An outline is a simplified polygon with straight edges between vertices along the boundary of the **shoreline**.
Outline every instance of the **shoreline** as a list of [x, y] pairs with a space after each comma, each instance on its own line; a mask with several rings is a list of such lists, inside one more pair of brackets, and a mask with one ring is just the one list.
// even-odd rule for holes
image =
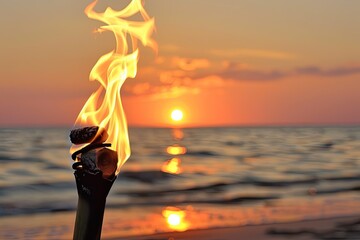
[[[339, 229], [344, 233], [350, 236], [353, 232], [352, 223], [357, 230], [360, 237], [360, 214], [335, 215], [310, 219], [292, 220], [284, 221], [280, 222], [238, 225], [218, 227], [214, 226], [207, 228], [196, 227], [182, 232], [175, 232], [169, 228], [165, 228], [167, 223], [158, 216], [141, 213], [134, 215], [137, 211], [131, 209], [126, 211], [120, 210], [112, 211], [108, 209], [105, 213], [105, 217], [102, 234], [102, 239], [107, 240], [205, 240], [221, 240], [248, 239], [264, 240], [269, 239], [274, 240], [287, 239], [290, 237], [295, 240], [324, 239], [319, 237], [331, 233], [338, 234]], [[64, 240], [72, 238], [75, 218], [75, 212], [54, 212], [56, 213], [39, 214], [18, 216], [4, 217], [0, 217], [0, 239], [29, 239]], [[340, 239], [357, 239], [355, 238], [345, 237]], [[338, 227], [342, 224], [342, 228]]]
[[[162, 233], [143, 236], [130, 236], [124, 237], [106, 238], [106, 240], [176, 240], [221, 240], [248, 239], [264, 240], [269, 239], [273, 240], [290, 238], [296, 240], [324, 239], [329, 236], [339, 234], [339, 233], [343, 234], [343, 238], [335, 238], [338, 239], [350, 239], [354, 240], [356, 236], [360, 236], [360, 215], [356, 216], [344, 216], [331, 218], [307, 220], [283, 223], [278, 223], [255, 225], [250, 225], [234, 227], [224, 227], [205, 229], [190, 230], [182, 232], [176, 232]], [[358, 231], [354, 231], [355, 227]]]

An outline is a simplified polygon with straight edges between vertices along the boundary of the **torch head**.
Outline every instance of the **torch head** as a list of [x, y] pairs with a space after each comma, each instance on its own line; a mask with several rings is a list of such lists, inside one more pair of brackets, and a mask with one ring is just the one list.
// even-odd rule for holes
[[78, 171], [84, 172], [88, 174], [95, 175], [100, 173], [104, 179], [114, 179], [118, 165], [118, 156], [117, 152], [110, 149], [111, 144], [105, 143], [102, 142], [106, 141], [107, 132], [103, 129], [98, 135], [99, 129], [98, 127], [85, 127], [87, 128], [76, 129], [71, 131], [70, 138], [75, 145], [88, 144], [76, 151], [72, 155], [72, 159], [76, 161], [73, 165], [73, 168]]

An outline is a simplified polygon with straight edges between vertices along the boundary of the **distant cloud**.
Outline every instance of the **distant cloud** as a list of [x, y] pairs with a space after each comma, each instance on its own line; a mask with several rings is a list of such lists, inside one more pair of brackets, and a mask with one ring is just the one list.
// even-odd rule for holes
[[197, 69], [204, 69], [209, 68], [211, 64], [209, 60], [207, 59], [198, 59], [180, 58], [175, 58], [177, 59], [173, 59], [178, 63], [178, 67], [183, 70], [188, 71], [193, 71]]
[[348, 67], [341, 67], [325, 70], [315, 66], [309, 66], [311, 67], [298, 68], [296, 71], [297, 74], [302, 74], [313, 75], [329, 77], [343, 76], [347, 75], [360, 74], [360, 66]]
[[161, 86], [163, 87], [158, 87], [153, 89], [153, 94], [151, 94], [151, 98], [154, 99], [167, 99], [179, 97], [186, 94], [190, 94], [195, 95], [199, 93], [200, 91], [200, 89], [195, 87], [185, 86]]
[[158, 57], [156, 61], [156, 63], [162, 65], [162, 67], [174, 69], [175, 68], [180, 69], [186, 71], [193, 71], [199, 69], [204, 69], [209, 68], [211, 65], [211, 61], [205, 58], [187, 58], [175, 56], [171, 57]]
[[172, 53], [176, 52], [180, 50], [179, 46], [172, 44], [164, 44], [166, 45], [161, 45], [159, 48], [160, 52], [167, 52]]
[[141, 95], [147, 93], [151, 88], [151, 87], [150, 83], [146, 82], [142, 82], [144, 83], [139, 83], [134, 85], [131, 90], [133, 94], [137, 95]]
[[235, 80], [276, 80], [284, 77], [288, 75], [287, 73], [276, 70], [266, 71], [249, 67], [242, 67], [238, 65], [231, 64], [228, 67], [221, 71], [217, 73], [218, 76], [224, 79]]
[[226, 85], [232, 84], [236, 81], [272, 81], [284, 79], [291, 77], [301, 76], [305, 75], [323, 77], [336, 77], [356, 74], [360, 74], [360, 66], [341, 66], [324, 70], [317, 66], [313, 66], [298, 68], [293, 70], [283, 71], [275, 69], [266, 70], [253, 66], [247, 64], [234, 61], [213, 60], [202, 58], [187, 58], [175, 56], [169, 57], [159, 57], [154, 65], [145, 66], [140, 70], [136, 80], [131, 82], [125, 86], [124, 91], [125, 95], [147, 95], [152, 98], [163, 99], [173, 98], [188, 94], [198, 94], [203, 90], [209, 88], [220, 88]]
[[278, 70], [264, 71], [260, 69], [248, 69], [234, 68], [230, 67], [219, 73], [217, 75], [225, 79], [238, 80], [265, 80], [263, 81], [272, 80], [276, 80], [291, 76], [301, 75], [305, 75], [325, 77], [334, 77], [345, 76], [349, 75], [360, 74], [360, 66], [348, 67], [340, 67], [324, 70], [319, 67], [314, 66], [299, 68], [293, 71], [280, 71]]
[[214, 49], [216, 50], [211, 50], [210, 53], [215, 56], [225, 58], [247, 57], [254, 58], [260, 58], [278, 60], [289, 60], [294, 59], [297, 57], [293, 54], [292, 54], [284, 52], [268, 50], [254, 49]]

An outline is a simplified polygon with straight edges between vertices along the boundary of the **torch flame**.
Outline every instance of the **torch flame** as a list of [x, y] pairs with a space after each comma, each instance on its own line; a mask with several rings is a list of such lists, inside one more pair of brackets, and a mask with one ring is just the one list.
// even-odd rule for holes
[[[77, 118], [75, 125], [86, 126], [97, 126], [107, 131], [109, 136], [107, 141], [112, 144], [111, 149], [118, 153], [118, 165], [116, 173], [118, 174], [122, 165], [126, 162], [130, 155], [130, 147], [126, 119], [121, 101], [120, 90], [123, 84], [127, 78], [135, 78], [137, 71], [137, 65], [139, 56], [138, 41], [140, 41], [144, 46], [148, 46], [156, 50], [157, 46], [155, 41], [151, 37], [155, 27], [154, 19], [149, 17], [145, 10], [141, 0], [132, 0], [127, 7], [120, 11], [116, 11], [109, 7], [102, 13], [95, 12], [94, 9], [98, 2], [97, 0], [86, 6], [85, 13], [90, 19], [99, 20], [107, 25], [100, 27], [97, 32], [111, 31], [114, 35], [116, 39], [116, 48], [112, 51], [102, 56], [97, 62], [91, 71], [90, 76], [91, 81], [98, 81], [100, 84], [98, 90], [93, 93], [85, 104]], [[142, 21], [132, 21], [126, 20], [126, 18], [138, 16], [139, 15]], [[130, 36], [130, 40], [131, 47], [129, 47], [128, 38]], [[73, 153], [76, 147], [72, 147]]]

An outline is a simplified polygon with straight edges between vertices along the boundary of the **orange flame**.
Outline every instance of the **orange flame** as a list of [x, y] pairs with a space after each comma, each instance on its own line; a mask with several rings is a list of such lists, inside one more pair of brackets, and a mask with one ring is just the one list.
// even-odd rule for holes
[[166, 207], [162, 212], [162, 214], [165, 218], [167, 222], [168, 227], [173, 230], [178, 231], [185, 231], [189, 228], [189, 224], [185, 219], [186, 216], [186, 212], [177, 208], [173, 207]]
[[181, 166], [181, 159], [179, 158], [173, 158], [170, 160], [166, 161], [163, 165], [161, 169], [163, 173], [164, 172], [174, 174], [180, 174], [182, 171], [180, 164]]
[[[127, 78], [135, 78], [137, 71], [137, 66], [139, 55], [138, 40], [144, 45], [156, 49], [157, 45], [151, 37], [155, 27], [154, 19], [149, 17], [145, 10], [141, 0], [132, 0], [127, 7], [120, 11], [116, 11], [109, 7], [102, 13], [95, 12], [94, 8], [97, 4], [99, 0], [96, 0], [86, 7], [85, 13], [89, 18], [101, 21], [107, 25], [99, 27], [98, 32], [110, 31], [115, 35], [116, 41], [116, 49], [102, 56], [95, 65], [90, 74], [90, 81], [98, 81], [100, 85], [97, 91], [92, 94], [84, 106], [77, 118], [75, 125], [86, 126], [98, 126], [106, 130], [109, 135], [107, 141], [112, 144], [111, 149], [118, 153], [118, 160], [117, 175], [121, 167], [130, 156], [130, 147], [126, 120], [120, 97], [120, 89]], [[129, 21], [125, 19], [136, 16], [141, 17], [141, 21]], [[129, 48], [128, 36], [131, 40]], [[74, 146], [71, 151], [75, 150]]]

